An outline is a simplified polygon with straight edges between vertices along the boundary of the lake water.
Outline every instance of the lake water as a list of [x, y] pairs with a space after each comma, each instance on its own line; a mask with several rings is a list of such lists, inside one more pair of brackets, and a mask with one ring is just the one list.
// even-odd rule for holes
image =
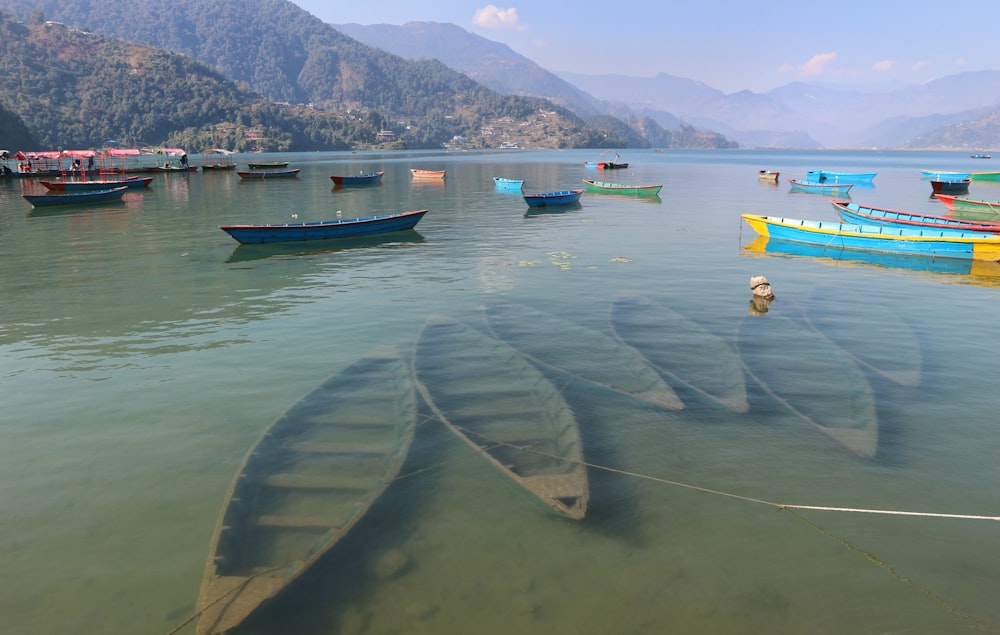
[[[943, 215], [920, 170], [989, 170], [994, 166], [958, 153], [679, 151], [623, 150], [629, 169], [605, 173], [583, 167], [598, 151], [511, 151], [484, 153], [287, 154], [299, 177], [243, 183], [234, 172], [157, 175], [148, 191], [129, 191], [122, 204], [34, 211], [20, 195], [42, 187], [33, 179], [0, 180], [0, 372], [3, 404], [0, 420], [0, 631], [7, 635], [168, 633], [193, 615], [213, 528], [235, 471], [264, 428], [327, 378], [382, 343], [410, 354], [428, 316], [442, 313], [481, 327], [485, 304], [514, 301], [611, 334], [610, 309], [618, 294], [635, 291], [696, 321], [734, 347], [745, 320], [770, 320], [821, 305], [857, 335], [856, 348], [871, 348], [870, 335], [921, 361], [917, 386], [898, 385], [868, 373], [879, 417], [876, 455], [859, 456], [787, 411], [748, 381], [751, 409], [741, 414], [692, 399], [682, 411], [662, 410], [582, 382], [559, 384], [579, 423], [590, 480], [590, 510], [580, 522], [564, 518], [528, 496], [429, 416], [422, 417], [405, 471], [359, 526], [298, 583], [242, 628], [241, 633], [349, 634], [941, 633], [1000, 632], [998, 524], [976, 517], [1000, 513], [997, 322], [1000, 269], [937, 261], [886, 262], [758, 248], [741, 212], [833, 220], [834, 210], [822, 195], [791, 192], [785, 179], [812, 169], [879, 172], [874, 182], [850, 192], [860, 204]], [[223, 223], [323, 220], [429, 208], [416, 230], [392, 238], [305, 249], [240, 247], [217, 227]], [[578, 188], [583, 178], [665, 185], [658, 200], [585, 193], [578, 207], [531, 215], [519, 194], [496, 191], [491, 177], [526, 178], [525, 193]], [[750, 276], [767, 276], [777, 297], [766, 315], [749, 316]], [[333, 190], [329, 175], [386, 170], [380, 187]], [[811, 368], [808, 337], [774, 343], [773, 358]], [[448, 170], [445, 182], [411, 180], [410, 167]], [[973, 182], [971, 198], [1000, 199], [1000, 183]], [[845, 380], [832, 374], [816, 378], [816, 400]], [[780, 185], [758, 182], [762, 167], [782, 171]], [[839, 511], [779, 509], [776, 504], [836, 507]], [[859, 509], [930, 513], [941, 516], [860, 513]]]

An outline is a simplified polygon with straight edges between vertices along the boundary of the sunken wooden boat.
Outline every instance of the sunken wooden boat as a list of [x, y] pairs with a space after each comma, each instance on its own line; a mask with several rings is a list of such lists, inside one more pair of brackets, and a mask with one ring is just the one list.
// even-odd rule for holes
[[[905, 319], [876, 298], [866, 301], [854, 294], [848, 295], [831, 288], [816, 287], [813, 291], [803, 312], [805, 322], [848, 354], [863, 368], [877, 376], [901, 386], [916, 387], [921, 381], [923, 365], [923, 348], [915, 331]], [[859, 319], [864, 321], [864, 326], [859, 327]], [[859, 306], [863, 308], [859, 316]]]
[[385, 171], [378, 171], [371, 173], [364, 173], [357, 175], [331, 175], [330, 178], [336, 187], [376, 185], [381, 183]]
[[412, 229], [429, 210], [425, 209], [392, 214], [377, 215], [361, 218], [312, 222], [277, 224], [251, 224], [221, 225], [220, 228], [242, 244], [251, 244], [293, 242], [342, 239], [401, 231]]
[[70, 192], [109, 189], [123, 186], [129, 188], [139, 189], [148, 187], [154, 177], [130, 177], [115, 179], [73, 180], [57, 180], [53, 181], [43, 180], [39, 182], [50, 191], [63, 192]]
[[294, 169], [249, 170], [249, 171], [237, 170], [237, 173], [242, 179], [253, 180], [296, 177], [301, 170], [299, 167]]
[[358, 524], [373, 503], [399, 474], [411, 444], [417, 419], [417, 397], [410, 366], [396, 351], [385, 348], [360, 359], [312, 391], [266, 429], [255, 446], [248, 452], [226, 497], [212, 540], [198, 602], [198, 635], [211, 635], [229, 632], [295, 580]]
[[845, 223], [892, 226], [893, 227], [928, 228], [932, 229], [1000, 233], [1000, 221], [993, 222], [969, 220], [945, 216], [928, 215], [864, 206], [846, 201], [833, 200], [831, 203]]
[[797, 418], [813, 427], [857, 455], [871, 457], [876, 454], [879, 440], [878, 423], [874, 393], [864, 371], [845, 351], [801, 322], [771, 312], [761, 316], [748, 316], [743, 319], [738, 333], [737, 346], [746, 374], [757, 387]]
[[637, 196], [657, 196], [662, 188], [662, 184], [656, 184], [634, 185], [608, 182], [589, 179], [582, 179], [586, 185], [588, 190], [596, 192], [623, 194]]
[[114, 187], [115, 188], [76, 191], [38, 195], [23, 195], [24, 199], [28, 201], [34, 207], [89, 204], [113, 201], [120, 201], [128, 188], [124, 186]]
[[425, 324], [417, 340], [414, 362], [418, 389], [433, 413], [468, 446], [517, 484], [559, 513], [571, 519], [580, 519], [585, 516], [589, 499], [589, 485], [578, 424], [574, 414], [559, 390], [540, 371], [509, 345], [447, 316], [431, 316]]
[[632, 348], [624, 346], [611, 336], [547, 312], [517, 303], [488, 304], [485, 311], [489, 328], [494, 336], [512, 346], [538, 366], [645, 402], [669, 410], [681, 410], [685, 406], [673, 389], [667, 384], [646, 358]]
[[624, 292], [616, 298], [611, 308], [611, 324], [615, 334], [623, 344], [638, 351], [662, 374], [674, 383], [734, 412], [744, 413], [749, 409], [743, 367], [733, 346], [718, 335], [710, 331], [699, 322], [645, 296]]
[[906, 228], [878, 225], [865, 225], [765, 216], [753, 214], [742, 214], [742, 218], [760, 235], [789, 241], [822, 246], [829, 250], [851, 249], [924, 256], [1000, 261], [1000, 236], [992, 233], [969, 231], [944, 230], [929, 228]]
[[569, 205], [578, 202], [584, 190], [582, 189], [577, 189], [522, 195], [529, 207], [539, 207]]

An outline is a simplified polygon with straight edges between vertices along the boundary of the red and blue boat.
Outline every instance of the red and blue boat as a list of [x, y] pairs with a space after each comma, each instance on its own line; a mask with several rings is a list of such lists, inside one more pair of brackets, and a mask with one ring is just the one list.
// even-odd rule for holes
[[947, 230], [1000, 233], [1000, 222], [965, 220], [951, 217], [920, 214], [879, 208], [868, 207], [845, 201], [838, 201], [830, 201], [844, 222], [862, 225], [879, 225], [897, 227], [924, 228]]
[[385, 171], [379, 171], [371, 173], [355, 175], [331, 175], [330, 178], [336, 187], [351, 186], [360, 186], [380, 184]]

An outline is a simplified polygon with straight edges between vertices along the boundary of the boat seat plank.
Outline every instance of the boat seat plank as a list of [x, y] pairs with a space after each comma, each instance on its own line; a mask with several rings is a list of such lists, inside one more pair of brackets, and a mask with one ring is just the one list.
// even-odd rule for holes
[[378, 481], [377, 479], [360, 477], [344, 476], [316, 475], [276, 474], [266, 479], [264, 483], [267, 487], [297, 489], [359, 490], [358, 491], [370, 490]]
[[263, 527], [287, 528], [322, 529], [334, 529], [342, 526], [342, 521], [326, 519], [318, 517], [298, 516], [263, 515], [256, 518], [256, 525]]

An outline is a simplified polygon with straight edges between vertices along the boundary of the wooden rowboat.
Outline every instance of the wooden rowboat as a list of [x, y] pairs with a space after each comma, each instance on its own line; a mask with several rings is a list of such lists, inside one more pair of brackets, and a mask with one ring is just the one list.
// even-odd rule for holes
[[254, 170], [250, 171], [236, 171], [241, 178], [250, 180], [259, 179], [266, 179], [288, 177], [296, 177], [301, 170], [299, 167], [295, 169]]
[[769, 182], [778, 183], [780, 174], [778, 171], [774, 171], [763, 169], [759, 170], [758, 177], [759, 180]]
[[878, 173], [856, 172], [842, 172], [819, 170], [808, 170], [805, 175], [804, 181], [824, 183], [830, 182], [835, 183], [868, 183], [874, 180]]
[[968, 192], [969, 186], [971, 182], [971, 178], [938, 178], [930, 181], [932, 187], [933, 193], [956, 193]]
[[878, 423], [874, 393], [862, 369], [846, 352], [799, 321], [770, 312], [766, 316], [745, 316], [739, 330], [737, 347], [747, 376], [766, 394], [799, 419], [811, 425], [849, 450], [863, 457], [875, 456], [878, 446]]
[[540, 207], [566, 205], [579, 202], [584, 189], [575, 189], [569, 190], [543, 193], [529, 194], [522, 195], [525, 201], [530, 207]]
[[932, 229], [917, 229], [883, 226], [846, 224], [827, 221], [818, 221], [764, 216], [752, 214], [742, 214], [742, 218], [760, 235], [796, 242], [823, 246], [830, 250], [853, 249], [912, 255], [998, 261], [1000, 257], [1000, 236], [991, 233]]
[[446, 177], [446, 170], [436, 170], [414, 169], [410, 169], [411, 174], [413, 177], [420, 178], [443, 179]]
[[247, 165], [250, 170], [269, 170], [286, 168], [290, 165], [288, 161], [277, 161], [273, 162], [248, 162]]
[[831, 203], [845, 223], [892, 226], [901, 227], [1000, 233], [1000, 221], [996, 222], [967, 220], [952, 217], [927, 215], [877, 208], [862, 206], [844, 201], [831, 201]]
[[681, 410], [685, 406], [675, 392], [640, 353], [629, 347], [624, 347], [612, 337], [569, 320], [521, 304], [504, 303], [488, 305], [485, 310], [489, 328], [493, 335], [514, 347], [539, 367], [596, 385], [668, 410]]
[[123, 186], [138, 189], [148, 187], [154, 177], [130, 177], [119, 179], [104, 179], [81, 181], [51, 181], [43, 180], [39, 182], [50, 191], [66, 191], [64, 192], [110, 189]]
[[582, 179], [589, 190], [597, 192], [608, 193], [625, 194], [639, 196], [657, 196], [662, 187], [662, 184], [633, 185], [607, 182], [588, 179]]
[[721, 337], [705, 328], [701, 323], [651, 299], [636, 294], [622, 294], [612, 303], [611, 324], [615, 334], [624, 344], [644, 355], [655, 368], [674, 383], [734, 412], [746, 412], [748, 407], [745, 378], [741, 362], [734, 348]]
[[372, 504], [398, 475], [413, 438], [417, 414], [417, 400], [410, 365], [391, 349], [381, 349], [361, 359], [322, 384], [269, 426], [246, 456], [227, 495], [212, 540], [198, 602], [198, 635], [211, 635], [229, 632], [303, 573], [358, 524]]
[[847, 195], [854, 184], [852, 183], [826, 183], [810, 181], [804, 181], [796, 179], [789, 179], [792, 190], [805, 192], [818, 193], [831, 196], [838, 195]]
[[239, 242], [245, 244], [273, 243], [324, 240], [350, 238], [412, 229], [429, 210], [417, 210], [397, 214], [379, 215], [362, 218], [302, 223], [252, 225], [221, 225], [220, 228]]
[[1000, 200], [970, 199], [953, 195], [941, 194], [935, 194], [933, 197], [942, 202], [947, 208], [953, 212], [965, 211], [966, 212], [978, 212], [985, 219], [995, 218], [1000, 219]]
[[377, 171], [379, 172], [355, 175], [331, 175], [330, 178], [337, 187], [350, 186], [375, 185], [380, 183], [385, 171]]
[[499, 177], [493, 177], [495, 188], [499, 190], [518, 191], [522, 189], [524, 183], [524, 179], [514, 179]]
[[516, 483], [553, 509], [571, 519], [582, 519], [586, 514], [589, 497], [589, 486], [579, 429], [575, 416], [559, 390], [536, 368], [509, 345], [445, 316], [432, 316], [425, 324], [418, 338], [414, 359], [418, 390], [434, 414], [468, 446]]
[[89, 204], [117, 200], [121, 200], [127, 188], [125, 185], [108, 189], [74, 191], [57, 194], [53, 193], [41, 195], [23, 195], [23, 198], [35, 207], [62, 205], [68, 205]]

